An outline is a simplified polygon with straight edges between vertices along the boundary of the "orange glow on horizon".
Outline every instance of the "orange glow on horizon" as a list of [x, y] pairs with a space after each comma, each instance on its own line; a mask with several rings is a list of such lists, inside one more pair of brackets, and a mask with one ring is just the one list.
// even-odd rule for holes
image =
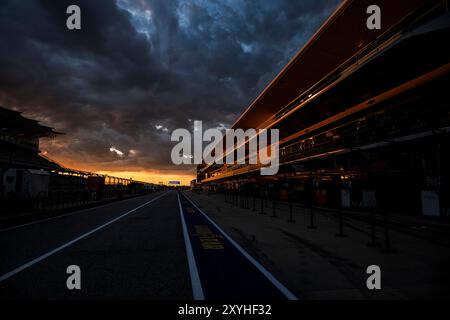
[[173, 174], [161, 174], [149, 172], [137, 171], [95, 171], [96, 173], [106, 175], [122, 178], [131, 179], [138, 181], [147, 182], [157, 184], [161, 182], [165, 185], [167, 185], [169, 181], [180, 181], [182, 186], [189, 186], [191, 181], [196, 178], [195, 176], [186, 174], [187, 175]]
[[[195, 169], [183, 171], [157, 170], [146, 170], [135, 166], [124, 169], [115, 167], [109, 163], [87, 164], [80, 166], [78, 161], [74, 159], [63, 159], [56, 156], [50, 156], [49, 158], [62, 166], [70, 169], [90, 172], [105, 175], [121, 178], [157, 184], [161, 182], [165, 185], [167, 185], [169, 181], [180, 181], [182, 186], [189, 186], [191, 181], [196, 178], [194, 171]], [[47, 156], [43, 151], [43, 155]]]

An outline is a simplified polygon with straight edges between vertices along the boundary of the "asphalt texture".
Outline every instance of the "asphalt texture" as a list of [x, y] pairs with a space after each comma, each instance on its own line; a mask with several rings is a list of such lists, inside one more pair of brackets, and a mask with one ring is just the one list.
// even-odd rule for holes
[[[5, 274], [67, 243], [72, 240], [105, 224], [121, 216], [134, 208], [140, 208], [122, 218], [0, 282], [0, 297], [11, 299], [191, 299], [192, 296], [183, 237], [182, 236], [178, 208], [174, 204], [177, 195], [171, 192], [164, 194], [153, 194], [120, 202], [40, 223], [0, 232], [1, 254], [0, 274]], [[65, 271], [69, 265], [78, 265], [81, 270], [81, 290], [68, 290], [66, 283], [68, 276]], [[142, 206], [153, 199], [157, 200]]]
[[254, 299], [258, 301], [265, 300], [277, 300], [296, 299], [293, 295], [266, 270], [227, 235], [193, 202], [184, 195], [180, 193], [179, 198], [181, 210], [183, 214], [198, 272], [204, 298], [208, 300], [235, 299]]
[[[99, 299], [180, 300], [203, 299], [211, 300], [226, 299], [254, 299], [277, 300], [296, 299], [290, 292], [221, 230], [213, 221], [183, 194], [175, 191], [166, 191], [116, 202], [41, 221], [0, 230], [0, 299], [55, 299], [60, 300]], [[68, 278], [67, 267], [77, 265], [81, 271], [81, 289], [69, 290], [66, 284]]]

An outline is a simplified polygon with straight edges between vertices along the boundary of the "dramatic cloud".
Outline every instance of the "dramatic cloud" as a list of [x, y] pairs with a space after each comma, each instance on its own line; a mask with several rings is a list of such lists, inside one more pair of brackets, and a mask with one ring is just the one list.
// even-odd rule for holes
[[[17, 109], [66, 134], [43, 146], [50, 156], [69, 165], [76, 165], [101, 170], [158, 170], [163, 173], [187, 169], [173, 167], [170, 162], [170, 132], [178, 127], [190, 128], [194, 120], [201, 120], [209, 127], [225, 127], [233, 121], [302, 46], [337, 5], [337, 1], [301, 0], [256, 1], [250, 0], [100, 0], [95, 1], [63, 0], [1, 0], [0, 5], [0, 105]], [[65, 10], [69, 4], [78, 4], [82, 10], [82, 31], [70, 31], [65, 28], [66, 17]]]

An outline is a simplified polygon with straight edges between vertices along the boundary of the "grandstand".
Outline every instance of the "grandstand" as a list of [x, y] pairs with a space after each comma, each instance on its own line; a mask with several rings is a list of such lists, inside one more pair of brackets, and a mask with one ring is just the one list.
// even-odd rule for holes
[[20, 112], [0, 107], [0, 203], [3, 215], [20, 214], [29, 212], [50, 211], [95, 203], [108, 200], [118, 199], [154, 191], [158, 188], [153, 184], [83, 171], [66, 168], [56, 162], [41, 155], [39, 148], [39, 140], [43, 138], [55, 139], [60, 133], [49, 127], [42, 125], [38, 121], [24, 117]]

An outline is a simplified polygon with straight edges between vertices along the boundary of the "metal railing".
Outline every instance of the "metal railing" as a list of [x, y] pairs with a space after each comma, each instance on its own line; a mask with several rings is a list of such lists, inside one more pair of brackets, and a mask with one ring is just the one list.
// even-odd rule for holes
[[[349, 210], [342, 208], [335, 208], [323, 207], [312, 204], [301, 203], [293, 200], [289, 201], [281, 201], [263, 192], [248, 192], [240, 190], [226, 190], [222, 192], [224, 202], [236, 207], [249, 210], [260, 215], [270, 215], [271, 218], [281, 218], [280, 212], [287, 213], [286, 221], [289, 223], [295, 223], [299, 221], [299, 213], [307, 218], [306, 228], [311, 229], [318, 229], [320, 225], [318, 217], [323, 216], [328, 218], [334, 222], [336, 230], [335, 236], [338, 238], [345, 238], [350, 235], [345, 231], [353, 223], [363, 223], [367, 227], [368, 233], [367, 247], [381, 247], [381, 251], [385, 253], [393, 253], [397, 252], [392, 245], [391, 232], [392, 226], [387, 212], [381, 212], [374, 209], [364, 212]], [[379, 236], [381, 230], [383, 240]]]

